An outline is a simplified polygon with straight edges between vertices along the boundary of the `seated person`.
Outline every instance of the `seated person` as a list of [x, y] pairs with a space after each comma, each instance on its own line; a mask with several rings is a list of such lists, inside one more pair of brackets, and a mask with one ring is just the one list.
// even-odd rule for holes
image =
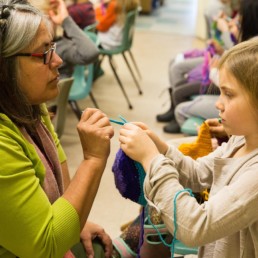
[[101, 47], [105, 49], [113, 49], [120, 45], [122, 41], [123, 35], [123, 31], [125, 19], [128, 12], [136, 9], [139, 5], [138, 0], [110, 0], [107, 4], [99, 6], [96, 10], [96, 17], [98, 24], [97, 23], [98, 36]]
[[95, 12], [94, 7], [91, 1], [89, 0], [73, 0], [71, 5], [68, 5], [68, 10], [69, 14], [73, 19], [78, 26], [82, 29], [83, 29], [88, 26], [95, 23], [96, 21], [95, 16]]
[[[210, 50], [214, 54], [220, 55], [227, 49], [231, 48], [236, 42], [238, 27], [238, 18], [233, 19], [229, 21], [226, 18], [228, 17], [223, 14], [221, 14], [217, 20], [217, 29], [221, 32], [220, 37], [220, 42], [216, 39], [212, 38], [208, 43], [210, 47], [206, 50], [201, 51], [196, 57], [189, 57], [177, 59], [172, 60], [169, 65], [169, 76], [171, 88], [169, 90], [171, 97], [171, 104], [169, 110], [163, 114], [157, 115], [157, 120], [161, 122], [170, 122], [164, 127], [164, 131], [168, 133], [176, 133], [180, 132], [180, 127], [176, 121], [174, 111], [177, 104], [179, 104], [179, 101], [172, 101], [176, 98], [172, 94], [177, 94], [179, 99], [181, 98], [180, 94], [174, 93], [177, 91], [190, 98], [191, 95], [195, 95], [200, 93], [200, 87], [202, 84], [203, 76], [203, 72], [204, 62], [206, 62], [206, 58], [205, 55], [210, 54]], [[187, 92], [178, 89], [189, 82], [192, 84], [196, 84], [196, 89], [194, 93], [191, 91], [187, 96]], [[198, 78], [193, 78], [193, 72], [198, 74]], [[183, 57], [186, 55], [182, 55]]]

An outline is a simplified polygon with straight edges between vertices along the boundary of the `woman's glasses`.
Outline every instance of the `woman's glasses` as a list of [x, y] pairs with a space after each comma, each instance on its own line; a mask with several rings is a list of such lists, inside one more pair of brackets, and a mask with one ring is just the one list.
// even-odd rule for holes
[[52, 42], [50, 48], [43, 53], [19, 53], [12, 56], [25, 56], [41, 58], [43, 59], [43, 63], [46, 65], [49, 64], [52, 59], [53, 53], [54, 52], [56, 51], [56, 43], [54, 42]]

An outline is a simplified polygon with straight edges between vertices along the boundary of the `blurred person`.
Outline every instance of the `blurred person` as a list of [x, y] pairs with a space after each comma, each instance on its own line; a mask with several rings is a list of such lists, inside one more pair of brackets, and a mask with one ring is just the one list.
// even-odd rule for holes
[[73, 4], [68, 5], [68, 10], [69, 14], [73, 19], [78, 26], [82, 29], [83, 29], [88, 26], [93, 24], [96, 22], [94, 6], [92, 2], [89, 0], [73, 0], [72, 3]]

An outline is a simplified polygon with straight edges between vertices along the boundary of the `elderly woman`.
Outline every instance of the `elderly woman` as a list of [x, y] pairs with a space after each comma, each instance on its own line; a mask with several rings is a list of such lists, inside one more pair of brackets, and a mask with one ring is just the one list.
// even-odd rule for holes
[[66, 157], [52, 126], [44, 102], [57, 96], [59, 76], [58, 68], [63, 62], [55, 52], [56, 45], [53, 41], [52, 26], [48, 19], [39, 11], [23, 0], [0, 0], [0, 86], [1, 90], [0, 99], [0, 154], [1, 158], [0, 181], [0, 257], [11, 258], [20, 257], [27, 258], [36, 257], [40, 258], [53, 257], [78, 257], [71, 251], [73, 246], [81, 241], [85, 247], [88, 257], [99, 257], [94, 252], [91, 241], [94, 237], [98, 236], [104, 246], [105, 257], [110, 257], [112, 250], [112, 246], [110, 238], [101, 227], [87, 221], [110, 151], [110, 139], [113, 135], [113, 130], [106, 115], [96, 109], [86, 109], [83, 114], [77, 126], [83, 153], [83, 159], [72, 180], [70, 180]]

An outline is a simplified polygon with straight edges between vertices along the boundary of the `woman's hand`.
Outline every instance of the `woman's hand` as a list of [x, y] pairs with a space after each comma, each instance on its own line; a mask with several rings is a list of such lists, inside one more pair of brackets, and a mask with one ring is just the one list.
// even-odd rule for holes
[[88, 258], [92, 258], [94, 257], [94, 253], [92, 244], [92, 240], [93, 240], [97, 237], [100, 239], [104, 247], [105, 253], [105, 257], [109, 258], [110, 257], [111, 257], [113, 247], [112, 246], [112, 241], [110, 237], [101, 226], [98, 225], [91, 222], [86, 222], [86, 223], [80, 234], [81, 240], [83, 244]]
[[81, 142], [84, 158], [85, 160], [93, 158], [102, 159], [106, 160], [110, 152], [110, 140], [114, 134], [114, 130], [109, 121], [108, 117], [104, 113], [97, 109], [93, 108], [87, 108], [82, 114], [81, 118], [77, 126], [77, 128]]
[[66, 5], [63, 0], [50, 0], [51, 11], [50, 9], [49, 14], [49, 15], [51, 19], [54, 23], [54, 24], [58, 25], [62, 25], [63, 22], [69, 15]]
[[145, 130], [142, 129], [134, 124], [130, 123], [126, 123], [120, 130], [120, 133], [119, 140], [121, 144], [121, 149], [132, 159], [141, 163], [144, 167], [145, 171], [147, 171], [149, 167], [151, 161], [155, 156], [159, 154], [159, 152], [155, 144], [148, 135]]
[[155, 144], [157, 148], [161, 154], [165, 155], [168, 149], [168, 145], [163, 141], [152, 131], [147, 127], [147, 125], [141, 122], [131, 122], [134, 124], [141, 128], [141, 129], [145, 131]]

